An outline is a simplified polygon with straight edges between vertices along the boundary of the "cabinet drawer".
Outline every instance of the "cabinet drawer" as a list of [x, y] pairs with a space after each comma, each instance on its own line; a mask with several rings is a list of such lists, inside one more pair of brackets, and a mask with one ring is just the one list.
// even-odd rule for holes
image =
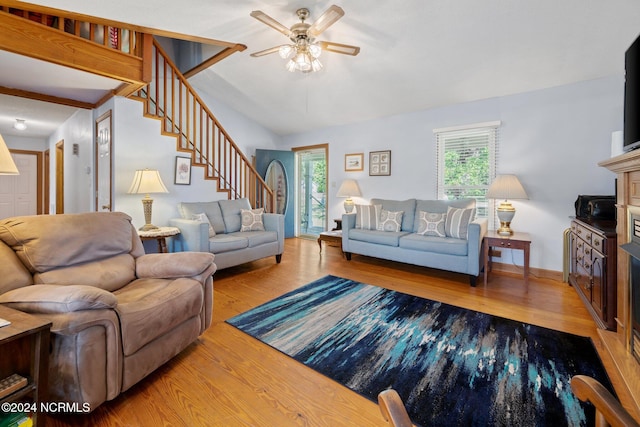
[[574, 231], [578, 237], [579, 237], [584, 240], [589, 244], [591, 244], [592, 240], [592, 232], [588, 229], [587, 228], [573, 222], [572, 229], [574, 224], [575, 226]]
[[604, 251], [605, 239], [605, 237], [595, 233], [592, 233], [592, 245], [594, 249], [601, 253]]

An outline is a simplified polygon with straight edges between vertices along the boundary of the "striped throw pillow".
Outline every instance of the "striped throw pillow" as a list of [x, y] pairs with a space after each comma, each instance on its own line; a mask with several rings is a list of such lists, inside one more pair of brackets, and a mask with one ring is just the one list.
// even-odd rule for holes
[[356, 212], [356, 228], [360, 229], [373, 230], [377, 229], [378, 220], [380, 213], [381, 205], [361, 205], [355, 204]]
[[462, 209], [456, 208], [448, 207], [446, 220], [445, 223], [445, 232], [448, 237], [452, 237], [460, 239], [467, 239], [468, 228], [469, 224], [475, 218], [475, 208]]

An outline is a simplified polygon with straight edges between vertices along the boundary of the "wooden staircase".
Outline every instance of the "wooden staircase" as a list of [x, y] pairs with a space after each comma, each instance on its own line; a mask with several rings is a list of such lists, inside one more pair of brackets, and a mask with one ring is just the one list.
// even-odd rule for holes
[[218, 192], [226, 192], [230, 199], [247, 197], [254, 208], [264, 208], [266, 212], [274, 212], [274, 201], [273, 192], [259, 174], [251, 163], [234, 142], [184, 76], [155, 39], [151, 56], [152, 64], [153, 78], [150, 84], [128, 97], [144, 102], [144, 115], [162, 121], [162, 134], [175, 136], [177, 140], [177, 151], [189, 153], [192, 159], [192, 165], [204, 167], [204, 176], [206, 180], [216, 180]]
[[[273, 192], [161, 47], [152, 35], [132, 26], [97, 18], [6, 0], [0, 2], [0, 49], [116, 79], [123, 83], [109, 96], [118, 95], [143, 101], [145, 116], [161, 120], [163, 134], [177, 137], [177, 152], [189, 153], [193, 165], [203, 167], [205, 180], [217, 181], [217, 191], [226, 193], [229, 199], [247, 197], [254, 208], [264, 208], [266, 212], [274, 212]], [[47, 96], [0, 87], [0, 93], [22, 96], [84, 108], [93, 108], [97, 106], [66, 99], [47, 99]], [[218, 55], [221, 59], [246, 47], [220, 42], [226, 48]]]

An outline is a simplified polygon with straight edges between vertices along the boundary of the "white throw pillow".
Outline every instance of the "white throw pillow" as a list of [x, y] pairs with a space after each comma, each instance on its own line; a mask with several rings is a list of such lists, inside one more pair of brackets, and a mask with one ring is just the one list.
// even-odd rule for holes
[[475, 218], [475, 208], [462, 209], [456, 208], [448, 207], [447, 215], [445, 225], [445, 232], [447, 236], [462, 239], [467, 239], [468, 228], [469, 224]]
[[400, 211], [394, 212], [383, 209], [381, 211], [380, 218], [377, 229], [380, 231], [399, 232], [401, 229], [402, 222], [404, 211]]
[[241, 230], [242, 232], [249, 231], [265, 231], [263, 221], [263, 217], [264, 209], [262, 208], [249, 210], [247, 209], [241, 209], [241, 217], [242, 223]]
[[356, 223], [355, 228], [361, 229], [372, 230], [376, 230], [381, 209], [381, 205], [361, 205], [355, 204], [356, 214]]
[[419, 211], [419, 227], [416, 234], [427, 236], [446, 237], [445, 227], [446, 219], [446, 213], [432, 213], [423, 211]]
[[191, 219], [197, 221], [202, 222], [206, 222], [208, 225], [208, 230], [209, 236], [210, 238], [215, 236], [216, 234], [215, 230], [214, 229], [209, 220], [208, 216], [204, 213], [200, 213], [198, 214], [193, 214]]

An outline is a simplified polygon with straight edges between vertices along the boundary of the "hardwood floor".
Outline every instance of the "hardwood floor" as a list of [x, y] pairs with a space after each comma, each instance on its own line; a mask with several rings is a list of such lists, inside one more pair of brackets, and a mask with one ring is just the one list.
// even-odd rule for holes
[[278, 265], [272, 257], [241, 266], [220, 271], [214, 275], [214, 306], [212, 326], [197, 342], [138, 384], [114, 400], [102, 405], [89, 415], [47, 417], [47, 426], [331, 426], [385, 426], [377, 405], [226, 324], [226, 319], [328, 274], [339, 276], [483, 312], [576, 334], [592, 337], [609, 372], [620, 399], [628, 407], [630, 401], [599, 342], [594, 323], [573, 288], [566, 284], [546, 279], [531, 278], [528, 293], [524, 288], [522, 278], [516, 275], [491, 273], [486, 289], [479, 279], [477, 288], [469, 287], [467, 276], [353, 255], [352, 261], [346, 261], [337, 247], [324, 247], [320, 256], [316, 241], [287, 238], [282, 263]]

